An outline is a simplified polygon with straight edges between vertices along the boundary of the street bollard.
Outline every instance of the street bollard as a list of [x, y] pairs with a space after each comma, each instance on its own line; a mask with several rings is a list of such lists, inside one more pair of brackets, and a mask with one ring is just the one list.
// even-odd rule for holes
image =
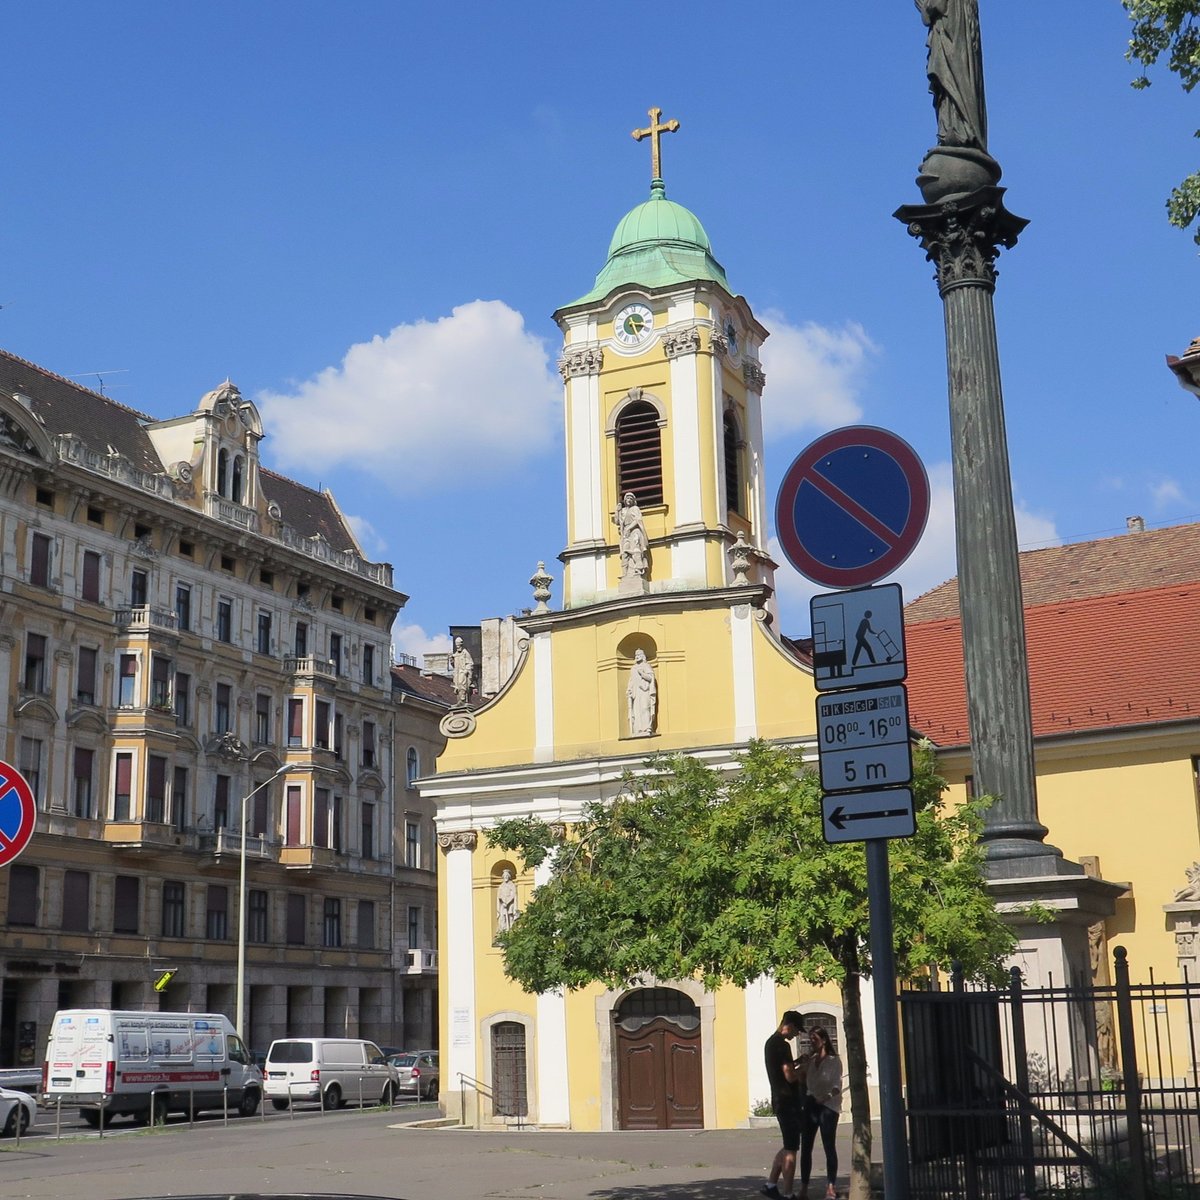
[[99, 1137], [103, 1140], [105, 1129], [105, 1106], [102, 1101], [99, 1107]]
[[363, 1093], [363, 1082], [361, 1074], [358, 1079], [359, 1101], [359, 1112], [363, 1111], [364, 1106]]
[[223, 1085], [223, 1123], [226, 1128], [229, 1122], [228, 1095], [228, 1084]]
[[195, 1120], [194, 1097], [194, 1086], [189, 1088], [189, 1127], [193, 1127]]
[[62, 1097], [61, 1095], [56, 1098], [55, 1138], [56, 1141], [61, 1140], [61, 1117]]

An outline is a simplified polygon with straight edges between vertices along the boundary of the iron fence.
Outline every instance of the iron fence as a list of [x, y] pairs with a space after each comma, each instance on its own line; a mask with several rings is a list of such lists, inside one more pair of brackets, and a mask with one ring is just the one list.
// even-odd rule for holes
[[1200, 1200], [1200, 982], [1163, 983], [1131, 984], [1125, 950], [1115, 950], [1111, 985], [1024, 988], [1016, 968], [1006, 990], [969, 988], [955, 975], [949, 989], [902, 990], [900, 994], [912, 1200], [1012, 1200], [1056, 1197], [1062, 1200]]

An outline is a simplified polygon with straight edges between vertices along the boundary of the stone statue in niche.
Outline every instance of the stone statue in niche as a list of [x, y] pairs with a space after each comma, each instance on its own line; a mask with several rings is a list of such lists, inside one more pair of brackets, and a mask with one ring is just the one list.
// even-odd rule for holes
[[622, 580], [629, 578], [643, 579], [649, 567], [648, 540], [641, 511], [633, 492], [625, 492], [622, 503], [612, 518], [618, 529]]
[[627, 687], [627, 700], [629, 731], [631, 736], [647, 736], [653, 734], [657, 707], [657, 682], [652, 665], [647, 660], [644, 651], [639, 648], [636, 652]]
[[511, 929], [519, 913], [518, 905], [517, 889], [510, 869], [505, 868], [502, 873], [502, 878], [497, 890], [496, 905], [496, 924], [497, 932], [506, 932]]
[[461, 637], [456, 637], [452, 657], [452, 679], [456, 705], [464, 705], [468, 703], [472, 687], [474, 662], [470, 653], [464, 645]]

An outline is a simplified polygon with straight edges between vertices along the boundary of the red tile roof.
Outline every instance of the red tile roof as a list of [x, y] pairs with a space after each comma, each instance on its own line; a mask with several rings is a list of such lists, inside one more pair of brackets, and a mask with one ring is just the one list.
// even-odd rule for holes
[[[1200, 525], [1188, 525], [1021, 555], [1034, 737], [1200, 718], [1200, 539]], [[905, 628], [911, 725], [941, 745], [962, 745], [968, 741], [960, 622], [957, 615], [922, 619], [923, 614], [940, 612], [949, 584], [907, 606]], [[1168, 580], [1168, 586], [1146, 586], [1147, 580]], [[937, 606], [927, 602], [941, 592]]]

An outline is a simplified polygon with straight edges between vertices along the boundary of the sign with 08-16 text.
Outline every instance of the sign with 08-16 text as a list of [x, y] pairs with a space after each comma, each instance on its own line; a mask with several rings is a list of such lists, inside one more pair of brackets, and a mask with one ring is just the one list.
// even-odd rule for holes
[[822, 788], [827, 793], [885, 787], [908, 783], [913, 778], [906, 691], [902, 684], [817, 695], [816, 703], [819, 765]]

